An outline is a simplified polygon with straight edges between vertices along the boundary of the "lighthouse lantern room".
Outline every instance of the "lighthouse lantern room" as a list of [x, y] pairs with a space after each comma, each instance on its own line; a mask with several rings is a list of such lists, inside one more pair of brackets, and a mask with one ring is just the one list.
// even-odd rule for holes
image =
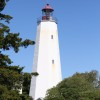
[[52, 15], [54, 10], [53, 10], [49, 4], [47, 4], [42, 10], [42, 20], [48, 20], [52, 19]]

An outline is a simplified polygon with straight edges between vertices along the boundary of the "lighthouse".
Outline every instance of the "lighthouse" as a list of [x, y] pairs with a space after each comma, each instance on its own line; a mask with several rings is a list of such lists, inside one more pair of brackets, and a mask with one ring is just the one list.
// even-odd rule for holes
[[29, 95], [35, 100], [43, 100], [46, 94], [46, 91], [54, 86], [55, 86], [62, 80], [61, 69], [60, 57], [59, 46], [58, 36], [57, 21], [53, 16], [53, 12], [54, 10], [48, 3], [42, 10], [42, 16], [41, 18], [37, 20], [37, 27], [36, 42], [34, 55], [34, 59], [33, 68], [32, 72], [36, 72], [40, 75], [36, 76], [32, 76], [30, 88], [30, 93]]

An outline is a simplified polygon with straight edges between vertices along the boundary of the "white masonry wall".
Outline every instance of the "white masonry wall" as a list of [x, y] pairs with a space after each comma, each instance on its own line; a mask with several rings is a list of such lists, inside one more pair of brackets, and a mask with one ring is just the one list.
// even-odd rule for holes
[[39, 74], [39, 75], [35, 77], [33, 75], [31, 82], [30, 92], [30, 96], [31, 96], [37, 100], [37, 99], [42, 97], [43, 98], [45, 97], [46, 91], [52, 87], [57, 85], [59, 81], [60, 82], [62, 80], [61, 71], [60, 57], [59, 48], [58, 35], [57, 24], [53, 21], [41, 21], [37, 28], [37, 34], [35, 48], [34, 61], [33, 68], [33, 72], [38, 72]]

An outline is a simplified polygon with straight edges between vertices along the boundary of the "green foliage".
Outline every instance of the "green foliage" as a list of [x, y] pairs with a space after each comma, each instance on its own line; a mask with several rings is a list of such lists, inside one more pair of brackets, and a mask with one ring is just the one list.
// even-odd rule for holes
[[9, 90], [5, 87], [7, 86], [0, 85], [0, 100], [31, 100], [31, 98], [27, 95], [29, 94], [19, 94], [19, 92], [15, 90]]
[[63, 80], [61, 84], [59, 84], [59, 90], [62, 94], [64, 97], [65, 98], [67, 98], [74, 99], [72, 98], [79, 99], [80, 95], [80, 92], [87, 91], [87, 90], [91, 90], [92, 88], [92, 86], [82, 77], [77, 76], [79, 77], [75, 76], [72, 76], [74, 77], [71, 77], [67, 79], [64, 80], [64, 82]]
[[0, 64], [1, 66], [0, 67], [4, 67], [10, 65], [12, 62], [10, 58], [9, 59], [8, 55], [0, 54]]
[[[25, 47], [25, 48], [29, 46], [30, 45], [36, 44], [35, 43], [35, 42], [28, 39], [24, 40], [22, 40], [22, 39], [19, 35], [21, 34], [17, 33], [14, 33], [10, 32], [10, 30], [9, 26], [3, 24], [3, 22], [7, 22], [9, 25], [9, 23], [12, 18], [10, 15], [7, 15], [0, 13], [0, 22], [1, 20], [0, 25], [0, 61], [1, 59], [0, 65], [3, 66], [7, 66], [12, 63], [11, 59], [6, 55], [2, 54], [2, 51], [5, 50], [5, 51], [8, 50], [12, 49], [17, 53], [18, 52], [20, 47]], [[0, 5], [3, 5], [5, 3], [6, 5], [6, 1], [4, 0], [0, 0]]]
[[[67, 78], [62, 81], [55, 87], [49, 90], [48, 90], [46, 95], [45, 100], [59, 100], [58, 98], [60, 98], [60, 100], [98, 100], [100, 99], [100, 89], [96, 87], [100, 84], [97, 83], [99, 82], [98, 77], [98, 72], [96, 71], [90, 71], [92, 72], [81, 73], [77, 73], [75, 74], [71, 77]], [[52, 98], [53, 97], [55, 98]]]
[[[22, 38], [21, 38], [19, 33], [14, 33], [10, 32], [10, 27], [8, 26], [7, 25], [8, 24], [11, 22], [9, 21], [13, 18], [9, 15], [8, 15], [0, 13], [0, 96], [0, 100], [28, 100], [30, 99], [28, 95], [29, 95], [29, 88], [31, 76], [32, 75], [28, 73], [24, 73], [22, 72], [23, 68], [24, 67], [16, 66], [12, 66], [11, 64], [13, 63], [11, 59], [10, 59], [8, 55], [3, 54], [4, 51], [7, 51], [13, 49], [15, 53], [19, 53], [18, 52], [20, 48], [20, 47], [24, 47], [25, 48], [29, 46], [30, 45], [36, 44], [35, 43], [35, 42], [28, 39], [22, 40]], [[0, 0], [0, 12], [5, 8], [6, 4], [9, 0]], [[23, 94], [19, 94], [19, 92], [23, 87]], [[5, 24], [6, 22], [6, 25]]]
[[32, 73], [30, 74], [36, 76], [40, 75], [36, 72], [34, 72]]
[[4, 8], [6, 4], [5, 1], [5, 0], [0, 0], [0, 10], [1, 12]]
[[44, 100], [65, 100], [63, 96], [61, 96], [63, 95], [59, 93], [61, 92], [59, 92], [57, 87], [55, 87], [51, 88], [51, 89], [47, 91], [47, 94]]
[[0, 49], [5, 50], [10, 50], [8, 49], [13, 48], [15, 52], [18, 52], [19, 51], [19, 47], [25, 47], [25, 48], [29, 45], [33, 45], [35, 42], [28, 39], [27, 39], [23, 41], [22, 42], [22, 38], [19, 37], [19, 33], [11, 33], [9, 27], [4, 25], [0, 23], [0, 28], [1, 26], [0, 31]]
[[19, 93], [17, 92], [19, 91], [13, 90], [8, 90], [6, 86], [0, 85], [0, 100], [22, 100], [20, 97]]
[[7, 89], [12, 90], [13, 89], [17, 90], [21, 88], [22, 80], [22, 71], [21, 73], [22, 70], [23, 69], [16, 66], [12, 66], [10, 67], [0, 67], [0, 85], [3, 85], [7, 87]]
[[23, 87], [22, 92], [25, 94], [29, 94], [30, 84], [31, 78], [31, 74], [29, 73], [24, 73], [23, 76]]
[[1, 14], [0, 12], [0, 18], [3, 22], [3, 20], [8, 23], [9, 23], [9, 21], [13, 18], [9, 15]]

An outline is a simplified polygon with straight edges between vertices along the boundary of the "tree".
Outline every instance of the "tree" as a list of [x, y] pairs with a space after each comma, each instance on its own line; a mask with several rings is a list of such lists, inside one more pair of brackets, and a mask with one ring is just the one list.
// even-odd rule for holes
[[[2, 51], [3, 50], [7, 51], [5, 50], [15, 49], [13, 50], [17, 53], [18, 52], [20, 47], [25, 47], [25, 48], [29, 46], [30, 45], [36, 44], [35, 43], [35, 42], [28, 39], [27, 39], [23, 41], [21, 37], [19, 37], [19, 33], [11, 33], [10, 30], [9, 26], [5, 25], [4, 24], [0, 22], [0, 62], [1, 60], [0, 65], [5, 66], [7, 66], [12, 63], [11, 59], [6, 55], [2, 54], [1, 50]], [[3, 22], [4, 21], [8, 23], [9, 23], [12, 18], [10, 15], [7, 15], [0, 13], [0, 20]], [[0, 0], [0, 5], [2, 5], [5, 1], [6, 0]]]
[[[16, 52], [14, 53], [18, 53], [20, 47], [24, 47], [25, 48], [29, 46], [30, 45], [36, 44], [35, 43], [35, 42], [28, 39], [24, 40], [22, 40], [22, 39], [19, 35], [21, 34], [17, 33], [14, 33], [10, 32], [10, 28], [7, 24], [9, 25], [10, 21], [13, 18], [9, 15], [8, 15], [1, 13], [4, 9], [6, 5], [9, 0], [0, 0], [0, 100], [22, 100], [23, 97], [23, 100], [28, 100], [26, 96], [22, 94], [22, 95], [19, 94], [19, 90], [22, 89], [22, 84], [24, 84], [23, 81], [23, 71], [22, 73], [23, 67], [17, 66], [12, 66], [11, 63], [12, 65], [12, 60], [10, 59], [8, 55], [3, 54], [3, 51], [10, 51], [8, 50], [12, 49]], [[26, 88], [26, 90], [28, 94], [28, 90]], [[6, 26], [5, 24], [6, 23]], [[29, 83], [29, 80], [28, 81]]]
[[[98, 72], [96, 71], [90, 71], [92, 72], [78, 73], [75, 74], [71, 77], [67, 78], [62, 81], [55, 87], [49, 90], [48, 90], [46, 95], [45, 100], [58, 100], [57, 98], [58, 98], [62, 97], [63, 98], [59, 100], [95, 100], [97, 99], [95, 98], [99, 99], [98, 98], [100, 99], [100, 90], [96, 88], [97, 86], [98, 79], [97, 81]], [[55, 98], [55, 99], [51, 98], [53, 95]]]
[[0, 10], [1, 12], [4, 8], [6, 4], [5, 1], [5, 0], [0, 0]]
[[31, 78], [31, 74], [29, 73], [23, 73], [23, 79], [22, 92], [25, 94], [29, 94], [30, 84]]
[[65, 100], [64, 97], [59, 93], [61, 92], [59, 92], [57, 87], [54, 87], [47, 91], [47, 94], [44, 100]]
[[24, 68], [20, 68], [16, 66], [12, 66], [10, 67], [0, 67], [0, 85], [6, 86], [8, 90], [13, 90], [11, 89], [18, 90], [21, 88], [22, 80], [22, 69]]
[[6, 86], [0, 85], [0, 100], [22, 100], [17, 91], [13, 90], [9, 90], [9, 92]]

